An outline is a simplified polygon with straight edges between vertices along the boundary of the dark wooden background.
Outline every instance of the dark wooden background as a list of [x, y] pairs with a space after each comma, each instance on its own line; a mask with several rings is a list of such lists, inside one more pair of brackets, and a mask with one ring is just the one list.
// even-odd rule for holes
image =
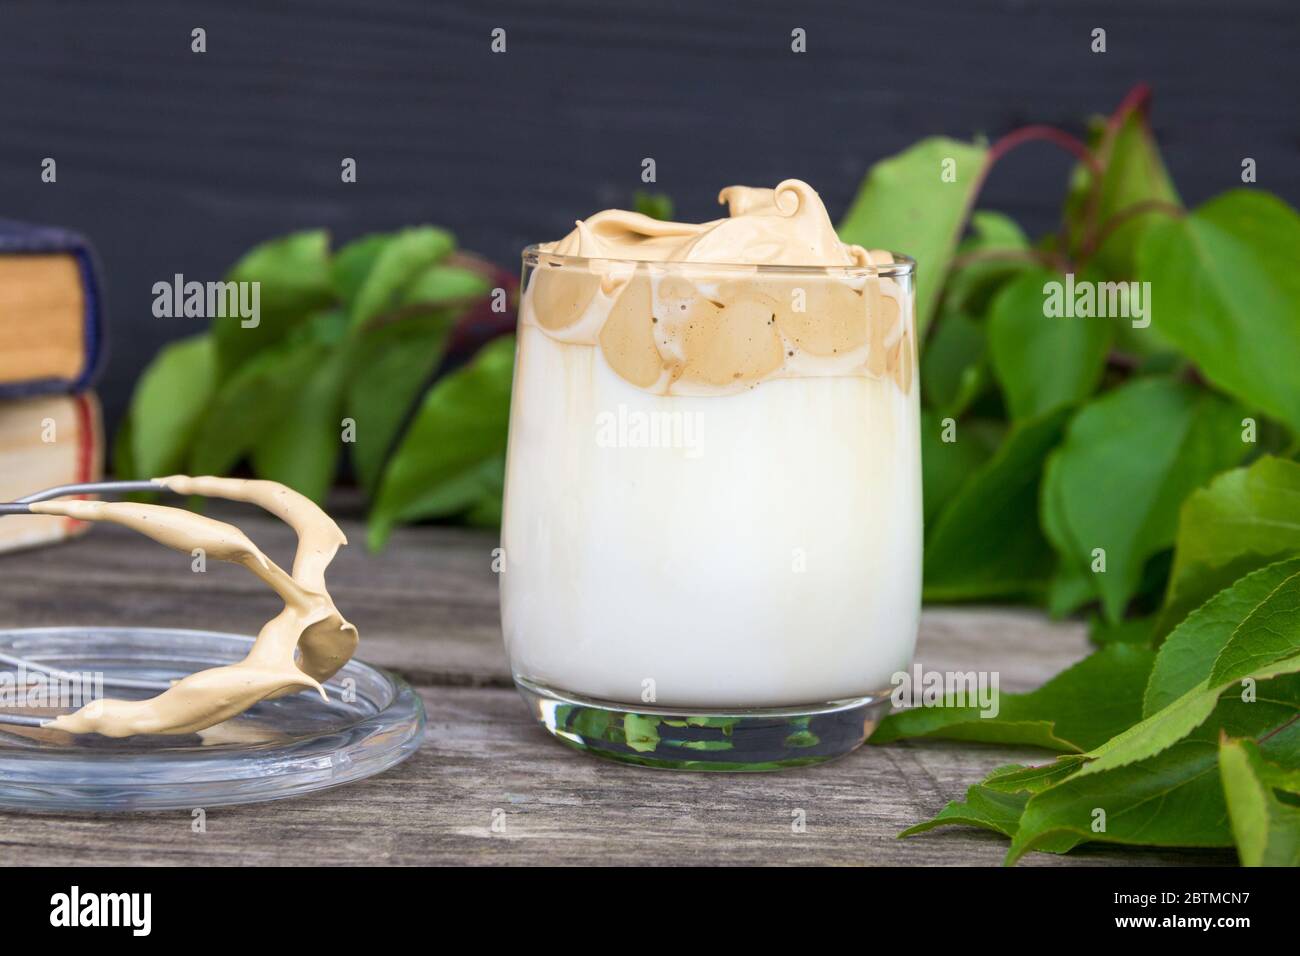
[[[134, 378], [162, 342], [194, 330], [197, 323], [153, 318], [151, 285], [178, 272], [196, 280], [216, 279], [246, 246], [297, 227], [326, 226], [339, 238], [426, 220], [453, 228], [466, 246], [508, 265], [527, 241], [558, 237], [578, 215], [632, 200], [643, 156], [657, 159], [659, 189], [673, 196], [683, 217], [709, 217], [718, 187], [733, 182], [768, 184], [796, 175], [816, 185], [834, 215], [842, 213], [869, 163], [928, 134], [997, 136], [1025, 122], [1050, 122], [1080, 131], [1088, 114], [1108, 111], [1136, 80], [1155, 86], [1155, 127], [1184, 198], [1194, 203], [1237, 183], [1242, 156], [1258, 160], [1260, 185], [1296, 202], [1300, 197], [1297, 3], [1293, 0], [1114, 0], [1085, 4], [974, 0], [877, 4], [840, 0], [805, 3], [610, 2], [606, 0], [509, 0], [454, 4], [419, 0], [56, 2], [0, 2], [0, 215], [80, 227], [97, 243], [107, 268], [114, 347], [101, 385], [110, 421], [123, 409]], [[993, 177], [980, 204], [1005, 209], [1035, 231], [1054, 223], [1069, 162], [1042, 144], [1015, 153]], [[40, 162], [47, 155], [58, 160], [58, 184], [40, 183]], [[340, 183], [340, 159], [358, 160], [359, 182]], [[190, 30], [207, 29], [208, 53], [190, 53]], [[789, 52], [793, 27], [807, 30], [808, 54]], [[1108, 31], [1108, 53], [1089, 52], [1090, 30]], [[508, 53], [490, 53], [490, 32], [507, 29]]]

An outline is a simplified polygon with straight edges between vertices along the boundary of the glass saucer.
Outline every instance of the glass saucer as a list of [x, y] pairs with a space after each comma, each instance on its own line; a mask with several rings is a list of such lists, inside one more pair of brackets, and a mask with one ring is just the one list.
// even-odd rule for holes
[[[259, 703], [245, 713], [199, 734], [138, 736], [118, 739], [92, 734], [78, 735], [0, 722], [0, 809], [35, 811], [111, 811], [188, 809], [267, 801], [311, 793], [370, 777], [399, 763], [419, 747], [426, 717], [419, 697], [401, 678], [353, 659], [325, 685], [329, 703], [312, 693], [298, 693]], [[249, 637], [209, 631], [124, 627], [0, 629], [0, 690], [0, 714], [48, 719], [81, 705], [70, 680], [33, 677], [34, 670], [18, 666], [17, 660], [42, 668], [102, 678], [102, 696], [137, 700], [160, 692], [155, 688], [130, 684], [163, 685], [200, 669], [241, 660], [253, 641]], [[75, 704], [56, 707], [58, 690]], [[35, 689], [43, 680], [48, 692], [43, 700]], [[27, 687], [27, 697], [14, 696], [20, 687]]]

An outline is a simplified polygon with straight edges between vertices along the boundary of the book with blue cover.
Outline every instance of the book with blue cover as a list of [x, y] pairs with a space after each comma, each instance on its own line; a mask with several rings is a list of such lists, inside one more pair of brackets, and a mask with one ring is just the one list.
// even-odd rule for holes
[[[55, 485], [96, 480], [103, 474], [103, 433], [99, 405], [90, 387], [103, 357], [104, 306], [96, 258], [86, 238], [68, 230], [0, 220], [0, 500], [9, 500]], [[11, 516], [0, 521], [0, 552], [57, 542], [84, 531], [86, 523], [53, 516]]]
[[97, 371], [103, 354], [103, 294], [96, 257], [90, 244], [82, 235], [66, 229], [0, 220], [0, 399], [82, 391], [89, 387]]

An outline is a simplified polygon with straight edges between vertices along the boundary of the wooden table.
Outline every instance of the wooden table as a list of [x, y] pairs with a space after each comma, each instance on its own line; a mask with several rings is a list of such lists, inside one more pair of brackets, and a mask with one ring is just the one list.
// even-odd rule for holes
[[[425, 744], [409, 761], [377, 778], [301, 799], [207, 811], [206, 833], [192, 833], [189, 811], [88, 816], [0, 814], [0, 864], [724, 864], [998, 864], [1007, 842], [982, 830], [948, 828], [900, 841], [898, 831], [931, 815], [1000, 763], [1050, 760], [1046, 751], [926, 740], [865, 748], [830, 764], [777, 774], [722, 775], [657, 772], [597, 760], [561, 746], [536, 726], [513, 688], [499, 632], [497, 583], [490, 564], [495, 535], [466, 529], [423, 527], [400, 530], [382, 555], [367, 554], [359, 513], [345, 501], [335, 510], [352, 541], [330, 569], [331, 592], [362, 635], [360, 657], [399, 672], [418, 688], [429, 714]], [[276, 599], [243, 570], [212, 561], [206, 574], [191, 573], [189, 556], [168, 551], [118, 527], [98, 527], [83, 539], [52, 548], [0, 556], [0, 620], [7, 626], [143, 624], [253, 632], [278, 609]], [[1002, 690], [1028, 690], [1088, 652], [1082, 624], [1050, 622], [1034, 611], [1000, 608], [934, 608], [923, 615], [918, 659], [935, 669], [1000, 669]], [[1023, 865], [1233, 863], [1231, 851], [1187, 852], [1094, 847], [1063, 857], [1032, 853]], [[292, 555], [292, 532], [254, 510], [213, 512], [236, 521], [277, 561]], [[792, 832], [792, 813], [806, 812], [806, 832]], [[495, 810], [505, 811], [504, 833], [492, 829]]]

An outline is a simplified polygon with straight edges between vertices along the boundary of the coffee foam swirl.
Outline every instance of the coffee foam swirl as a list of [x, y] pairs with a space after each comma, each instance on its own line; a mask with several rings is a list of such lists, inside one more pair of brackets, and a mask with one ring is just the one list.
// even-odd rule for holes
[[[663, 222], [629, 211], [607, 210], [578, 223], [574, 231], [560, 241], [542, 245], [522, 303], [521, 318], [560, 342], [600, 348], [608, 365], [630, 384], [661, 394], [706, 394], [736, 391], [775, 377], [850, 375], [892, 378], [904, 393], [910, 391], [917, 361], [910, 274], [882, 275], [878, 269], [895, 263], [892, 254], [841, 244], [818, 195], [806, 183], [788, 179], [772, 190], [734, 186], [722, 190], [718, 200], [728, 206], [730, 217], [703, 224]], [[761, 266], [822, 267], [786, 271]]]

